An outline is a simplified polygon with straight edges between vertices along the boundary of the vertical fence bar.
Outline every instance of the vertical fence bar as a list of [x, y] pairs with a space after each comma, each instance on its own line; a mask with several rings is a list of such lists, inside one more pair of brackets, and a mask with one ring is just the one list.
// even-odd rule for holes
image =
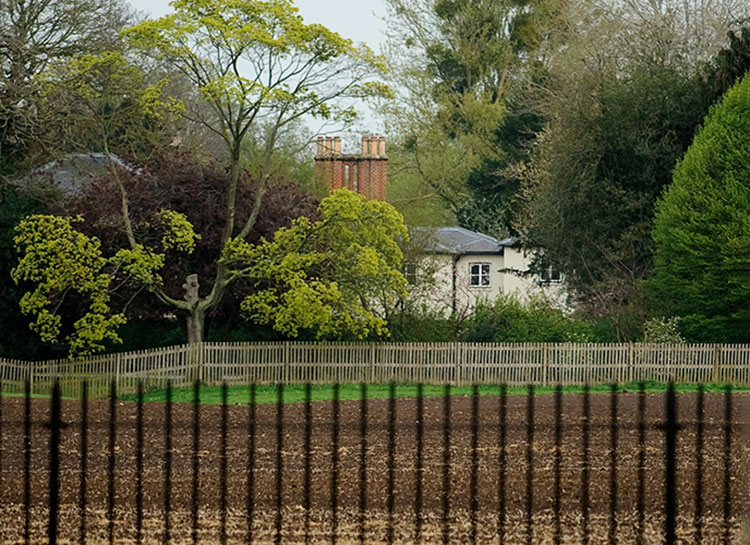
[[507, 459], [506, 454], [507, 430], [507, 385], [502, 383], [500, 387], [499, 404], [499, 424], [498, 428], [499, 450], [499, 455], [498, 502], [498, 541], [499, 545], [504, 545], [506, 529], [505, 525], [506, 513], [506, 495], [505, 488], [507, 471], [506, 470]]
[[59, 498], [60, 449], [61, 425], [61, 395], [59, 378], [56, 377], [54, 383], [51, 404], [50, 432], [49, 455], [49, 507], [48, 540], [49, 545], [56, 545], [57, 541]]
[[367, 481], [367, 429], [368, 411], [367, 384], [363, 381], [360, 386], [361, 397], [360, 398], [360, 419], [359, 423], [360, 431], [360, 453], [359, 476], [359, 541], [360, 545], [364, 545], [366, 541]]
[[416, 469], [414, 506], [416, 519], [415, 522], [415, 543], [419, 545], [422, 540], [423, 515], [422, 511], [423, 501], [423, 480], [424, 462], [423, 458], [424, 428], [424, 400], [423, 385], [421, 382], [417, 385], [416, 414], [416, 444], [417, 444], [415, 465]]
[[247, 525], [248, 543], [252, 545], [254, 541], [254, 534], [253, 530], [254, 518], [255, 477], [254, 473], [255, 463], [256, 418], [256, 387], [255, 383], [251, 383], [249, 387], [248, 428], [248, 452], [246, 513], [247, 517]]
[[471, 470], [469, 492], [469, 498], [470, 504], [469, 508], [470, 514], [470, 544], [476, 545], [477, 539], [478, 483], [478, 448], [479, 426], [479, 385], [475, 383], [472, 388], [471, 428]]
[[581, 498], [582, 522], [583, 544], [588, 545], [590, 536], [589, 533], [589, 477], [590, 433], [590, 394], [588, 382], [584, 385], [583, 394], [582, 443], [583, 442], [582, 448], [583, 452], [581, 480]]
[[136, 414], [136, 543], [140, 545], [142, 541], [143, 507], [143, 392], [143, 384], [140, 379], [138, 382], [138, 388]]
[[304, 541], [306, 545], [310, 543], [311, 476], [311, 443], [312, 421], [312, 390], [311, 385], [308, 381], [305, 385], [304, 419], [305, 417], [304, 432], [304, 471], [303, 494], [304, 524]]
[[645, 538], [645, 434], [646, 430], [645, 419], [646, 397], [645, 382], [639, 382], [638, 409], [638, 442], [639, 446], [638, 451], [637, 504], [638, 526], [636, 540], [636, 545], [643, 545]]
[[171, 489], [172, 449], [172, 385], [171, 380], [168, 380], [166, 386], [166, 397], [165, 410], [164, 433], [165, 446], [164, 457], [164, 487], [163, 510], [164, 523], [163, 544], [168, 545], [171, 539], [171, 520], [170, 516], [171, 508], [171, 497], [172, 493]]
[[80, 545], [85, 545], [86, 541], [87, 511], [87, 483], [88, 461], [88, 383], [84, 380], [81, 387], [81, 416], [80, 435], [81, 439], [80, 452], [79, 504], [79, 541]]
[[554, 523], [555, 527], [554, 532], [553, 541], [555, 545], [560, 545], [561, 541], [561, 472], [562, 450], [562, 387], [559, 383], [555, 389], [555, 448], [554, 471]]
[[695, 472], [695, 506], [694, 519], [695, 541], [696, 545], [701, 545], [703, 537], [703, 454], [704, 433], [705, 401], [704, 388], [703, 384], [699, 384], [697, 392], [696, 419]]
[[450, 466], [451, 460], [450, 453], [451, 431], [451, 386], [448, 382], [444, 387], [443, 404], [443, 427], [442, 492], [442, 541], [444, 545], [448, 545], [450, 541], [450, 529], [449, 525], [450, 503], [451, 486], [450, 477]]
[[223, 380], [221, 390], [221, 397], [222, 403], [221, 405], [220, 452], [220, 541], [221, 545], [226, 545], [227, 539], [227, 456], [228, 422], [228, 389], [226, 380]]
[[114, 545], [115, 541], [115, 525], [114, 520], [115, 498], [115, 455], [116, 433], [116, 406], [117, 384], [115, 379], [110, 380], [109, 403], [109, 438], [108, 461], [108, 481], [107, 504], [108, 536], [109, 544]]
[[667, 391], [666, 402], [665, 443], [665, 545], [673, 545], [676, 541], [676, 443], [677, 427], [676, 398], [674, 382], [670, 380]]
[[[0, 490], [6, 490], [3, 487], [2, 471], [3, 463], [2, 455], [3, 453], [2, 441], [3, 433], [3, 418], [2, 414], [3, 404], [3, 386], [2, 375], [0, 375]], [[4, 528], [0, 528], [0, 542], [4, 542]], [[4, 498], [0, 495], [0, 508], [4, 502]]]
[[387, 537], [386, 541], [390, 545], [394, 542], [394, 530], [395, 480], [395, 459], [396, 437], [396, 409], [395, 382], [391, 381], [389, 387], [388, 410], [388, 434], [387, 457], [388, 476], [387, 493], [387, 508], [388, 516]]
[[30, 523], [31, 497], [30, 474], [31, 440], [31, 382], [27, 379], [24, 384], [24, 528], [23, 532], [24, 538], [24, 543], [27, 545], [30, 543]]
[[193, 385], [192, 424], [192, 463], [191, 494], [192, 498], [191, 525], [191, 537], [193, 545], [198, 545], [199, 509], [200, 449], [199, 451], [200, 439], [200, 379], [196, 379]]
[[533, 466], [534, 420], [534, 386], [529, 383], [527, 397], [527, 410], [526, 457], [526, 541], [527, 545], [531, 545], [532, 541], [533, 519]]
[[617, 481], [617, 459], [618, 437], [618, 388], [616, 383], [612, 383], [610, 390], [610, 478], [609, 489], [610, 515], [608, 533], [608, 541], [610, 545], [616, 545], [617, 519], [617, 496], [618, 492]]
[[333, 392], [332, 415], [333, 419], [332, 434], [332, 455], [331, 490], [331, 506], [332, 512], [331, 535], [331, 541], [332, 545], [337, 544], [338, 530], [338, 488], [339, 466], [339, 420], [340, 416], [339, 399], [339, 385], [337, 381], [333, 386]]
[[276, 470], [275, 474], [276, 502], [275, 527], [274, 541], [275, 545], [280, 545], [282, 538], [282, 529], [283, 485], [283, 431], [284, 401], [283, 399], [284, 385], [278, 382], [277, 387], [276, 418]]
[[731, 534], [731, 499], [732, 445], [732, 386], [728, 383], [725, 387], [724, 398], [725, 404], [724, 423], [724, 471], [723, 494], [723, 529], [722, 544], [729, 545]]

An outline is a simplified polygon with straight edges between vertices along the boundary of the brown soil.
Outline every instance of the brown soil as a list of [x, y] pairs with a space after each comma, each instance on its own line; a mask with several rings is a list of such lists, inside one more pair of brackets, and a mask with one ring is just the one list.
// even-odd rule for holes
[[[0, 543], [23, 543], [24, 512], [23, 399], [3, 397], [1, 426]], [[541, 395], [535, 399], [533, 455], [533, 543], [552, 543], [554, 524], [554, 470], [555, 456], [554, 397]], [[478, 543], [498, 542], [499, 435], [498, 398], [484, 397], [480, 401], [476, 526]], [[637, 395], [620, 395], [617, 444], [617, 540], [634, 544], [638, 526], [638, 456]], [[397, 400], [393, 543], [415, 543], [416, 435], [416, 402], [412, 399]], [[291, 404], [284, 407], [282, 542], [305, 543], [304, 476], [304, 404]], [[358, 543], [360, 441], [359, 402], [341, 402], [337, 500], [337, 543]], [[507, 399], [506, 543], [526, 543], [527, 398], [515, 396]], [[451, 483], [449, 527], [451, 542], [469, 543], [471, 534], [471, 398], [453, 398], [451, 425]], [[385, 542], [388, 535], [388, 401], [369, 401], [367, 448], [367, 543]], [[563, 543], [581, 543], [582, 396], [564, 396], [561, 491], [561, 522]], [[313, 543], [331, 542], [332, 403], [314, 403], [310, 459], [312, 477], [309, 534]], [[610, 507], [610, 398], [591, 396], [590, 445], [590, 543], [607, 542]], [[707, 395], [704, 445], [703, 543], [720, 543], [723, 533], [724, 436], [722, 395]], [[145, 404], [143, 493], [145, 541], [160, 542], [164, 533], [165, 447], [165, 404]], [[254, 530], [255, 543], [273, 543], [276, 523], [276, 407], [257, 406]], [[134, 403], [117, 402], [115, 533], [116, 543], [134, 542], [136, 514], [136, 407]], [[201, 406], [200, 441], [199, 539], [202, 544], [220, 542], [220, 406]], [[173, 405], [173, 449], [171, 489], [171, 542], [191, 543], [192, 473], [192, 405]], [[89, 421], [87, 543], [107, 542], [108, 401], [90, 402]], [[424, 399], [423, 543], [442, 541], [443, 406], [440, 398]], [[247, 542], [248, 406], [228, 407], [227, 533], [229, 543]], [[648, 395], [647, 402], [645, 535], [647, 543], [663, 543], [664, 489], [664, 396]], [[63, 402], [64, 427], [61, 448], [60, 542], [74, 542], [78, 539], [79, 511], [81, 414], [79, 402]], [[682, 426], [678, 434], [678, 538], [681, 543], [693, 543], [694, 535], [696, 449], [695, 395], [678, 396], [678, 417]], [[32, 400], [31, 542], [46, 542], [49, 462], [48, 400]], [[746, 476], [750, 455], [746, 431], [750, 426], [750, 394], [736, 394], [733, 399], [730, 539], [740, 544], [740, 521], [750, 510], [750, 492]]]

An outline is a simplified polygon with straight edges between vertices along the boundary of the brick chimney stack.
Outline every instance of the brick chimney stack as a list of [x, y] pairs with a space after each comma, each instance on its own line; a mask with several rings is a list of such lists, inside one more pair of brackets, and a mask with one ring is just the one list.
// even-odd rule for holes
[[326, 137], [318, 136], [317, 141], [317, 153], [315, 159], [315, 166], [316, 174], [327, 181], [330, 191], [344, 187], [361, 194], [369, 199], [386, 200], [387, 168], [386, 141], [385, 137], [363, 136], [361, 146], [361, 154], [341, 154], [341, 137]]

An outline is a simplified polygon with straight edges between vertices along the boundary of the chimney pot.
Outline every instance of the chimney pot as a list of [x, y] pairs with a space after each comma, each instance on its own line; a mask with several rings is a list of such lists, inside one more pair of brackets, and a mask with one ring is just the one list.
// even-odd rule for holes
[[333, 150], [335, 155], [340, 155], [341, 151], [341, 140], [338, 136], [333, 139], [334, 150]]
[[369, 151], [370, 155], [377, 156], [378, 152], [377, 147], [378, 146], [377, 137], [369, 137], [369, 146], [370, 150]]
[[317, 156], [322, 156], [324, 152], [324, 137], [322, 136], [318, 136], [317, 139]]
[[363, 136], [362, 139], [362, 146], [361, 150], [362, 155], [367, 155], [368, 152], [369, 140], [367, 136]]
[[332, 137], [326, 137], [325, 140], [325, 154], [327, 155], [331, 155], [333, 151], [333, 141]]
[[386, 140], [385, 136], [380, 136], [378, 139], [378, 154], [381, 158], [386, 156]]

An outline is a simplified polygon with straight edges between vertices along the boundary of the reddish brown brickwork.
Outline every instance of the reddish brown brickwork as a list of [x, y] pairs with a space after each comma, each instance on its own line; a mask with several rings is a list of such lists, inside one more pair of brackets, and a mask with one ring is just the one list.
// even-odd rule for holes
[[317, 154], [315, 158], [315, 169], [318, 176], [327, 181], [331, 191], [344, 187], [361, 194], [370, 199], [385, 200], [387, 184], [387, 158], [385, 146], [386, 142], [385, 137], [374, 137], [364, 136], [362, 140], [362, 154], [341, 154], [341, 141], [339, 137], [317, 137]]

